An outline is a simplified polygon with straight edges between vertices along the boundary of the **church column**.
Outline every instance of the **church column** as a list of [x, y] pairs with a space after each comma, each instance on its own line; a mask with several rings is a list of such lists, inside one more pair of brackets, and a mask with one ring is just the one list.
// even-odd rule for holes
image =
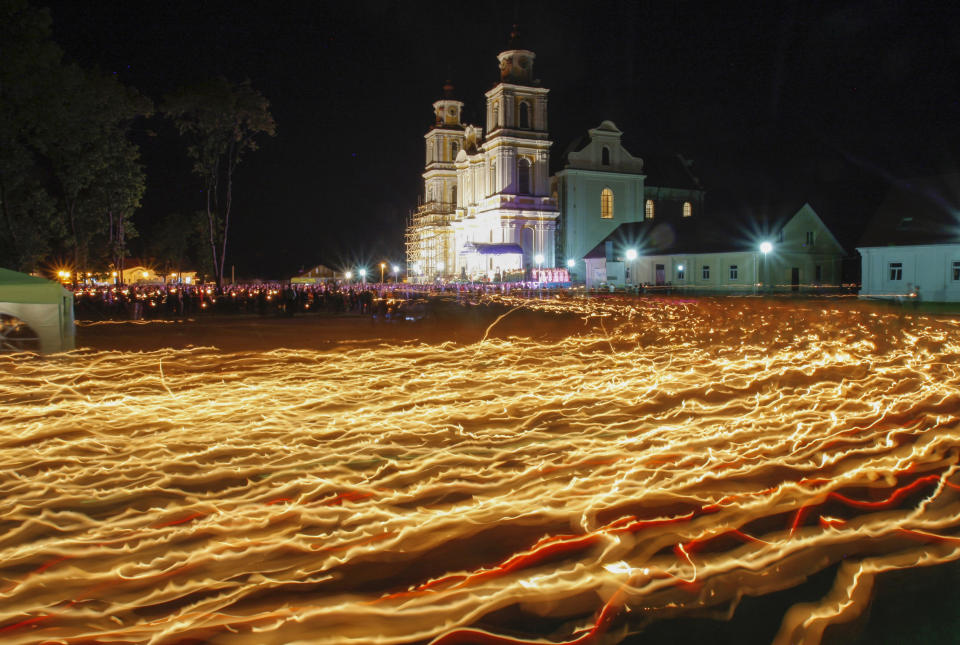
[[501, 148], [501, 159], [500, 182], [501, 190], [498, 192], [516, 193], [517, 189], [517, 160], [515, 148]]

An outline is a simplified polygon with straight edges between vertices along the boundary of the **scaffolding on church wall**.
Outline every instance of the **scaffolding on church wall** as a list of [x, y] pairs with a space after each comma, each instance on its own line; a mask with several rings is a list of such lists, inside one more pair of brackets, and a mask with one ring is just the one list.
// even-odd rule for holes
[[452, 264], [452, 230], [450, 224], [456, 208], [453, 202], [429, 202], [420, 205], [415, 212], [409, 216], [406, 234], [406, 246], [408, 275], [413, 276], [416, 281], [431, 281], [438, 277], [448, 277], [454, 268]]

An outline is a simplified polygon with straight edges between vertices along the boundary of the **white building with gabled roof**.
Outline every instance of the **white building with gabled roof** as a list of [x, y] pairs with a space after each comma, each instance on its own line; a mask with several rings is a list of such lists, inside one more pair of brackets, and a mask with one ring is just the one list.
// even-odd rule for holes
[[857, 245], [861, 258], [861, 281], [860, 298], [914, 299], [937, 302], [960, 302], [960, 172], [902, 181], [890, 191]]

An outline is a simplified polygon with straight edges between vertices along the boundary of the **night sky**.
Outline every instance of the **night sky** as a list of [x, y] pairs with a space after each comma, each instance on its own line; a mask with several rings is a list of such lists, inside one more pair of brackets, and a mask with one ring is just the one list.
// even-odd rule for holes
[[[681, 153], [695, 161], [695, 170], [708, 191], [708, 210], [765, 213], [810, 202], [850, 252], [891, 178], [935, 173], [955, 165], [960, 151], [960, 95], [956, 62], [960, 57], [954, 31], [960, 12], [932, 2], [736, 2], [675, 3], [527, 2], [425, 3], [380, 1], [255, 3], [219, 2], [110, 2], [73, 0], [50, 3], [56, 40], [70, 59], [111, 72], [156, 100], [179, 85], [206, 76], [247, 79], [269, 99], [279, 132], [245, 160], [238, 171], [228, 264], [236, 264], [239, 277], [280, 277], [321, 262], [334, 267], [403, 259], [403, 227], [422, 190], [423, 138], [446, 78], [453, 81], [468, 122], [483, 124], [484, 92], [498, 80], [496, 54], [505, 48], [512, 23], [519, 23], [523, 45], [537, 54], [535, 73], [550, 90], [549, 116], [554, 166], [570, 142], [607, 118], [624, 131], [624, 145], [636, 156]], [[154, 117], [136, 127], [148, 173], [148, 191], [135, 222], [145, 236], [165, 214], [203, 209], [203, 197], [181, 142], [170, 124]]]

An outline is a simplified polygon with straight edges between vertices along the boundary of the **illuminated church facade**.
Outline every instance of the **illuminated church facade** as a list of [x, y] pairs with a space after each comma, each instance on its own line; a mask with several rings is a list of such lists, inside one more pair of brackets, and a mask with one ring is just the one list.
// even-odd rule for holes
[[[444, 86], [445, 97], [433, 104], [435, 122], [425, 135], [424, 199], [408, 222], [406, 234], [407, 273], [412, 281], [457, 280], [526, 280], [585, 283], [587, 287], [673, 286], [720, 291], [756, 290], [760, 285], [817, 286], [839, 284], [842, 248], [810, 206], [783, 214], [761, 227], [751, 221], [737, 222], [734, 213], [710, 218], [704, 211], [704, 190], [692, 171], [692, 162], [678, 155], [644, 160], [632, 155], [621, 143], [622, 131], [606, 120], [566, 148], [556, 175], [550, 176], [550, 140], [548, 130], [548, 92], [533, 75], [535, 53], [517, 46], [515, 33], [510, 48], [499, 54], [500, 80], [487, 94], [484, 127], [462, 122], [463, 102], [454, 98], [452, 85]], [[772, 253], [760, 251], [760, 242], [769, 241]], [[759, 231], [753, 238], [740, 231]]]
[[471, 278], [520, 279], [531, 267], [553, 267], [556, 263], [556, 234], [559, 211], [550, 190], [550, 145], [547, 116], [548, 92], [533, 76], [535, 53], [516, 47], [499, 53], [500, 82], [486, 93], [486, 118], [484, 127], [462, 123], [463, 103], [453, 98], [451, 85], [445, 87], [445, 98], [434, 103], [435, 123], [426, 134], [425, 196], [409, 223], [406, 237], [408, 274], [420, 280]]

